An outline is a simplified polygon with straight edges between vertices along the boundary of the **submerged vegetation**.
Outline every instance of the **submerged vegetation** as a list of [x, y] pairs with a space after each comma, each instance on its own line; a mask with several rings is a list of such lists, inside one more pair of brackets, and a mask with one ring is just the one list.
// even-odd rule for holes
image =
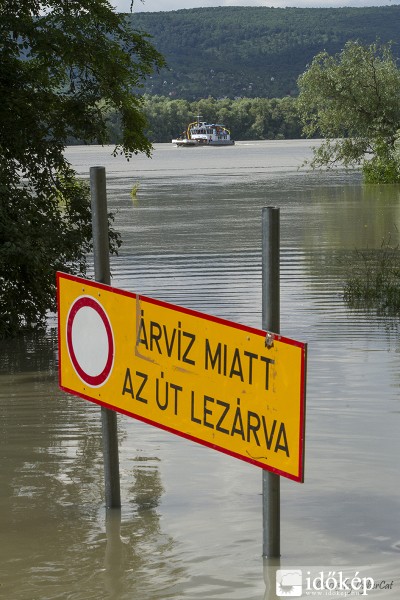
[[349, 261], [350, 266], [344, 288], [344, 299], [351, 308], [367, 308], [374, 309], [381, 313], [396, 315], [400, 314], [400, 250], [399, 245], [392, 247], [389, 240], [383, 240], [380, 249], [372, 249], [354, 250]]
[[139, 190], [140, 184], [139, 182], [135, 182], [130, 192], [130, 195], [133, 200], [136, 198], [138, 190]]

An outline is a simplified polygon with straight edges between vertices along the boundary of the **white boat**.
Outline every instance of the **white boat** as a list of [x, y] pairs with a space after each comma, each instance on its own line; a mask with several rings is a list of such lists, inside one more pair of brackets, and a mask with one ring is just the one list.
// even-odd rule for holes
[[200, 120], [201, 116], [198, 116], [197, 121], [189, 124], [185, 132], [183, 132], [181, 136], [172, 140], [172, 143], [180, 147], [207, 146], [224, 146], [233, 145], [236, 143], [231, 138], [230, 132], [224, 125], [218, 124], [208, 124], [205, 122]]

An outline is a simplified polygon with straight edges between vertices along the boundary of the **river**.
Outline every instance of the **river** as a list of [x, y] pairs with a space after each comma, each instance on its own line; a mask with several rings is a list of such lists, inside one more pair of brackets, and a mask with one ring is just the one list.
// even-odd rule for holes
[[[358, 172], [311, 172], [301, 166], [312, 150], [308, 141], [238, 142], [234, 147], [178, 149], [167, 144], [156, 144], [153, 157], [113, 158], [109, 147], [70, 147], [66, 155], [81, 176], [88, 177], [89, 166], [102, 165], [107, 169], [109, 206], [124, 240], [118, 257], [112, 257], [112, 285], [255, 327], [261, 327], [261, 211], [264, 206], [279, 206], [281, 223], [281, 334], [308, 343], [305, 484], [281, 478], [281, 570], [296, 568], [306, 572], [358, 572], [371, 577], [380, 585], [370, 594], [383, 599], [400, 597], [400, 499], [399, 488], [400, 418], [399, 319], [347, 307], [343, 300], [343, 282], [349, 257], [355, 248], [379, 248], [385, 239], [398, 244], [400, 223], [400, 186], [365, 186]], [[58, 357], [55, 318], [50, 316], [48, 332], [3, 343], [0, 359], [1, 463], [0, 513], [0, 597], [10, 600], [131, 600], [188, 599], [271, 600], [275, 595], [275, 572], [262, 557], [261, 470], [250, 465], [119, 414], [122, 511], [105, 512], [104, 502], [100, 412], [97, 406], [59, 391], [57, 380]], [[140, 185], [135, 199], [129, 193], [135, 184]]]

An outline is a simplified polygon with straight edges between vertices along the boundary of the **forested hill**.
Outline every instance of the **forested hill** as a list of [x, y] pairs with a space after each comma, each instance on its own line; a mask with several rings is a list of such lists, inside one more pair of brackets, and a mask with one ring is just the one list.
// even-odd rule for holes
[[[341, 50], [346, 41], [357, 39], [365, 43], [399, 41], [400, 5], [362, 8], [287, 8], [235, 7], [205, 8], [129, 15], [134, 27], [145, 31], [153, 36], [153, 43], [168, 61], [170, 71], [165, 70], [146, 82], [145, 92], [190, 100], [212, 96], [216, 98], [227, 97], [280, 97], [297, 94], [296, 80], [316, 53], [322, 50], [335, 53]], [[399, 45], [394, 45], [394, 52], [400, 55]]]

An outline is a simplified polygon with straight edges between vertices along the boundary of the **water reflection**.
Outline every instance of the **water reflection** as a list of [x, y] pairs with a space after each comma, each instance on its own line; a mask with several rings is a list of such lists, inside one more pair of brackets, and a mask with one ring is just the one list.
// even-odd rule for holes
[[105, 574], [104, 572], [105, 587], [108, 596], [111, 600], [120, 598], [123, 590], [123, 580], [126, 562], [124, 555], [127, 551], [127, 542], [123, 542], [121, 538], [121, 511], [118, 509], [110, 509], [106, 511], [106, 545], [104, 562]]
[[[0, 489], [0, 503], [2, 516], [0, 554], [1, 592], [7, 597], [15, 599], [58, 597], [68, 590], [68, 597], [74, 599], [108, 598], [117, 600], [141, 596], [141, 590], [148, 587], [147, 574], [152, 566], [167, 559], [173, 547], [172, 538], [161, 531], [158, 508], [163, 491], [158, 465], [159, 457], [137, 455], [129, 459], [132, 467], [123, 477], [125, 507], [131, 506], [128, 514], [117, 511], [104, 511], [104, 502], [100, 412], [97, 407], [62, 393], [57, 388], [57, 346], [54, 331], [47, 335], [33, 334], [3, 344], [1, 357], [0, 390], [0, 448], [2, 459], [2, 485]], [[158, 577], [151, 587], [151, 598], [163, 597], [156, 591], [160, 581]], [[174, 577], [165, 573], [166, 586], [174, 584]], [[122, 421], [120, 425], [122, 444], [127, 435]]]
[[1, 340], [0, 366], [0, 373], [11, 375], [23, 373], [46, 373], [49, 377], [53, 377], [57, 372], [57, 333], [55, 329], [49, 329], [51, 330], [35, 332], [21, 336], [12, 340]]
[[308, 213], [313, 217], [313, 227], [318, 226], [314, 231], [316, 235], [304, 237], [304, 245], [309, 248], [314, 247], [343, 250], [357, 248], [380, 248], [383, 238], [391, 237], [394, 243], [398, 243], [399, 235], [400, 211], [400, 185], [352, 185], [329, 187], [331, 186], [317, 187], [311, 191]]
[[[157, 481], [153, 495], [152, 479], [157, 480], [158, 476], [157, 472], [152, 472], [143, 489], [139, 482], [134, 483], [139, 496], [135, 498], [136, 509], [127, 516], [121, 515], [120, 509], [108, 509], [105, 516], [106, 524], [106, 540], [104, 556], [104, 570], [102, 574], [107, 600], [118, 600], [132, 598], [152, 598], [175, 597], [164, 593], [160, 588], [163, 584], [164, 591], [174, 587], [175, 580], [177, 576], [185, 577], [185, 569], [181, 567], [165, 577], [163, 573], [165, 564], [169, 561], [174, 550], [174, 542], [172, 538], [163, 534], [160, 527], [159, 515], [155, 509], [158, 505], [157, 490]], [[149, 497], [151, 506], [146, 502], [142, 502], [144, 496]], [[148, 578], [152, 572], [154, 577]]]
[[265, 592], [263, 600], [279, 600], [282, 596], [283, 592], [279, 597], [277, 594], [277, 572], [281, 567], [281, 562], [280, 558], [263, 558], [263, 571], [265, 587]]

